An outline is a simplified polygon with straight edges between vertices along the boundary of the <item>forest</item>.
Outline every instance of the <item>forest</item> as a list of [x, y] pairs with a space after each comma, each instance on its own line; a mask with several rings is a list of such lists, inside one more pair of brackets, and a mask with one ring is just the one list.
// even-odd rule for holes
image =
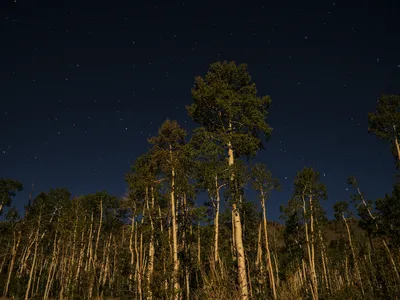
[[[186, 111], [198, 127], [189, 133], [176, 121], [168, 119], [161, 124], [157, 134], [148, 140], [148, 151], [135, 159], [130, 171], [125, 176], [127, 191], [121, 199], [104, 191], [75, 197], [65, 188], [56, 188], [30, 196], [22, 217], [13, 203], [14, 197], [24, 188], [18, 179], [0, 178], [0, 265], [0, 293], [6, 299], [294, 299], [399, 299], [400, 290], [400, 183], [396, 183], [391, 191], [376, 200], [367, 200], [355, 177], [349, 174], [348, 183], [353, 192], [351, 199], [333, 204], [334, 219], [329, 220], [321, 204], [329, 195], [317, 169], [306, 166], [296, 174], [293, 184], [293, 194], [281, 208], [281, 223], [267, 220], [267, 205], [272, 191], [280, 191], [281, 185], [265, 164], [257, 162], [257, 154], [265, 148], [273, 131], [267, 120], [271, 100], [270, 96], [259, 96], [246, 64], [224, 61], [211, 64], [206, 74], [195, 78], [191, 93], [192, 101]], [[369, 113], [367, 131], [389, 144], [397, 170], [400, 165], [399, 135], [396, 129], [400, 122], [400, 95], [381, 95], [374, 112]], [[207, 202], [199, 204], [199, 195], [207, 195]], [[257, 198], [248, 197], [247, 189], [253, 190]]]

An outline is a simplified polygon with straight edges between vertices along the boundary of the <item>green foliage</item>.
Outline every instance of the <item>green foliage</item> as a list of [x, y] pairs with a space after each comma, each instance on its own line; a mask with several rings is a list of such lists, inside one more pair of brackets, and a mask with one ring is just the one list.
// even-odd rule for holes
[[232, 180], [229, 180], [229, 185], [224, 191], [224, 196], [226, 201], [230, 204], [236, 203], [238, 211], [244, 202], [244, 193], [248, 183], [250, 179], [250, 173], [246, 164], [240, 159], [236, 159], [233, 165], [228, 168], [228, 174], [236, 174]]
[[382, 95], [379, 99], [377, 104], [376, 111], [368, 114], [368, 131], [374, 134], [383, 139], [386, 139], [392, 141], [393, 138], [399, 135], [395, 128], [399, 128], [400, 122], [400, 95]]
[[360, 227], [367, 231], [368, 234], [372, 234], [376, 233], [376, 224], [373, 207], [373, 201], [365, 199], [365, 194], [360, 190], [356, 177], [352, 176], [348, 178], [348, 183], [355, 188], [357, 192], [351, 196], [351, 200], [356, 209], [358, 213], [359, 218], [359, 223]]
[[271, 100], [268, 96], [261, 97], [257, 97], [257, 92], [256, 85], [252, 81], [245, 64], [237, 65], [233, 62], [228, 62], [224, 61], [211, 64], [207, 73], [204, 78], [200, 77], [195, 77], [195, 84], [192, 90], [193, 104], [187, 107], [189, 114], [194, 121], [202, 125], [206, 131], [212, 133], [215, 139], [225, 147], [230, 142], [237, 156], [251, 156], [255, 155], [256, 151], [262, 147], [261, 134], [268, 138], [272, 131], [266, 121], [267, 113]]
[[381, 198], [377, 199], [376, 203], [376, 207], [380, 223], [380, 234], [386, 236], [390, 238], [392, 244], [396, 247], [400, 247], [400, 185], [396, 184], [391, 195], [388, 194]]
[[337, 221], [342, 221], [343, 219], [343, 217], [347, 219], [351, 217], [352, 215], [352, 214], [348, 209], [348, 202], [344, 201], [342, 201], [334, 204], [333, 208], [334, 212], [334, 215]]
[[251, 169], [251, 175], [253, 183], [252, 184], [253, 188], [261, 193], [262, 198], [267, 197], [268, 193], [272, 190], [281, 190], [282, 188], [278, 180], [278, 179], [272, 177], [272, 175], [271, 171], [267, 170], [265, 165], [260, 163], [254, 165]]
[[8, 207], [10, 206], [12, 202], [12, 198], [16, 196], [16, 192], [24, 190], [23, 189], [23, 185], [19, 181], [10, 179], [0, 178], [0, 216], [2, 215], [4, 207]]
[[200, 190], [204, 190], [208, 192], [213, 202], [214, 201], [220, 186], [222, 186], [229, 180], [228, 176], [226, 160], [223, 149], [219, 144], [215, 143], [213, 135], [206, 131], [204, 127], [199, 127], [194, 130], [192, 137], [188, 145], [193, 152], [193, 158], [192, 162], [194, 174], [196, 181], [196, 187]]
[[400, 169], [400, 154], [396, 148], [396, 141], [398, 144], [400, 135], [399, 131], [400, 121], [400, 95], [382, 95], [379, 99], [377, 104], [376, 111], [368, 114], [368, 131], [374, 134], [382, 139], [388, 140], [391, 145], [392, 149], [392, 153], [396, 160], [396, 167]]

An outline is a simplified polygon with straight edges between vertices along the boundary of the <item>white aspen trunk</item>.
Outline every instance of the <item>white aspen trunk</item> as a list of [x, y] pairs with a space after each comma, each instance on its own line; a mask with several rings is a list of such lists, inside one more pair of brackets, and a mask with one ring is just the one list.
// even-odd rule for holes
[[139, 251], [138, 242], [138, 227], [135, 232], [135, 241], [134, 245], [136, 254], [136, 267], [135, 278], [137, 281], [137, 287], [136, 285], [137, 290], [137, 294], [139, 298], [139, 300], [142, 300], [142, 282], [141, 271], [142, 263], [141, 256]]
[[258, 237], [257, 248], [257, 252], [256, 261], [255, 263], [256, 269], [260, 269], [260, 270], [262, 274], [261, 268], [262, 270], [262, 249], [261, 238], [262, 228], [262, 224], [260, 221], [259, 228]]
[[78, 262], [78, 264], [75, 276], [73, 287], [73, 293], [75, 289], [75, 286], [79, 286], [80, 284], [80, 273], [83, 263], [84, 255], [85, 251], [84, 236], [84, 230], [82, 230], [81, 239], [81, 247]]
[[70, 265], [68, 277], [68, 286], [69, 286], [73, 285], [72, 281], [74, 268], [75, 268], [75, 259], [76, 253], [77, 235], [78, 217], [78, 211], [76, 207], [75, 210], [75, 214], [74, 229], [73, 236], [72, 249]]
[[[166, 259], [164, 254], [163, 256], [163, 274], [165, 279], [164, 282], [164, 287], [166, 294], [168, 290], [168, 282], [166, 274]], [[161, 207], [159, 205], [158, 208], [160, 223], [160, 230], [162, 234], [164, 231], [164, 229], [162, 219]]]
[[235, 261], [236, 261], [237, 256], [236, 253], [236, 248], [235, 233], [234, 212], [232, 209], [232, 214], [231, 218], [232, 224], [232, 231], [231, 244], [232, 260]]
[[[173, 166], [171, 169], [171, 191], [170, 195], [171, 201], [172, 228], [172, 232], [173, 254], [173, 275], [174, 295], [175, 293], [174, 299], [180, 299], [179, 292], [180, 288], [178, 276], [179, 272], [178, 248], [177, 234], [178, 230], [176, 221], [175, 198], [175, 170]], [[173, 159], [172, 154], [172, 146], [169, 144], [171, 164]]]
[[[234, 228], [235, 232], [234, 239], [236, 244], [236, 248], [238, 268], [238, 276], [240, 288], [241, 300], [247, 300], [249, 296], [248, 290], [247, 275], [245, 256], [243, 242], [243, 237], [241, 220], [239, 212], [236, 203], [233, 203], [232, 205]], [[229, 165], [231, 168], [234, 164], [234, 153], [232, 147], [231, 142], [228, 142], [228, 159]], [[231, 185], [234, 179], [234, 175], [232, 172], [231, 177]], [[231, 123], [229, 127], [231, 128]]]
[[[393, 124], [394, 134], [394, 139], [395, 145], [397, 152], [397, 159], [400, 160], [400, 148], [397, 136], [396, 126], [394, 125]], [[1, 212], [1, 207], [0, 210]]]
[[197, 255], [198, 263], [198, 267], [201, 268], [201, 244], [200, 227], [200, 222], [198, 222], [197, 231]]
[[311, 277], [311, 290], [313, 298], [314, 299], [318, 299], [317, 295], [315, 293], [315, 289], [314, 274], [312, 266], [312, 259], [311, 244], [308, 229], [308, 223], [306, 219], [307, 212], [306, 205], [305, 196], [303, 192], [302, 196], [303, 206], [303, 212], [305, 220], [305, 234], [307, 251], [308, 257], [309, 269]]
[[276, 277], [276, 285], [278, 288], [279, 284], [279, 268], [277, 256], [276, 252], [274, 252], [273, 255], [275, 265]]
[[133, 247], [133, 237], [135, 226], [135, 220], [133, 215], [131, 222], [131, 226], [129, 244], [129, 249], [131, 257], [130, 258], [130, 270], [131, 270], [129, 274], [129, 290], [132, 291], [133, 274], [134, 264], [134, 257], [135, 255]]
[[30, 255], [31, 249], [31, 248], [35, 242], [35, 236], [34, 238], [35, 231], [32, 230], [29, 237], [28, 242], [28, 246], [26, 247], [25, 248], [21, 259], [19, 265], [20, 263], [20, 266], [17, 273], [17, 277], [20, 278], [27, 267], [27, 261]]
[[[6, 261], [8, 261], [8, 253], [7, 255], [3, 255], [3, 259], [1, 264], [0, 265], [0, 275], [3, 271], [3, 269], [5, 265]], [[7, 244], [6, 248], [4, 249], [9, 249], [10, 247], [11, 242], [9, 241]], [[12, 252], [12, 249], [11, 250]]]
[[[382, 240], [384, 247], [390, 260], [396, 276], [398, 282], [400, 283], [400, 275], [397, 269], [397, 267], [392, 254], [388, 246], [385, 238], [383, 236]], [[375, 221], [375, 218], [372, 214], [372, 213], [365, 200], [358, 186], [357, 185], [357, 189], [358, 193], [360, 196], [363, 204], [366, 208], [370, 217]], [[375, 225], [376, 229], [379, 229], [379, 227], [377, 223], [375, 222]]]
[[346, 254], [345, 259], [345, 271], [346, 285], [348, 286], [350, 285], [350, 281], [348, 272], [349, 268], [348, 263], [348, 258]]
[[39, 257], [39, 263], [38, 265], [40, 266], [39, 273], [35, 271], [35, 275], [33, 283], [37, 282], [36, 283], [36, 289], [32, 288], [31, 296], [33, 299], [34, 294], [39, 292], [39, 286], [41, 278], [42, 273], [44, 268], [47, 263], [47, 259], [48, 258], [44, 259], [43, 254], [43, 246], [39, 249], [41, 249]]
[[56, 272], [57, 258], [57, 247], [58, 243], [57, 239], [57, 235], [56, 233], [54, 240], [52, 257], [51, 262], [49, 266], [48, 272], [48, 276], [47, 280], [44, 294], [43, 299], [46, 300], [49, 298], [49, 295], [51, 288], [54, 276], [55, 270]]
[[215, 180], [216, 195], [215, 212], [215, 217], [214, 222], [215, 230], [214, 249], [214, 259], [215, 263], [218, 263], [219, 261], [219, 239], [218, 241], [219, 235], [219, 215], [220, 199], [218, 183], [218, 178], [216, 175]]
[[186, 291], [186, 299], [190, 300], [190, 287], [189, 274], [189, 270], [187, 265], [185, 268], [185, 275]]
[[87, 257], [85, 267], [85, 272], [89, 272], [90, 270], [92, 255], [92, 242], [93, 228], [94, 216], [92, 211], [91, 218], [89, 232], [87, 251], [86, 256]]
[[41, 214], [40, 212], [38, 219], [38, 227], [36, 232], [35, 241], [35, 247], [32, 265], [30, 271], [29, 279], [27, 285], [25, 296], [25, 300], [28, 300], [29, 298], [29, 294], [32, 283], [33, 274], [35, 270], [36, 266], [37, 254], [39, 239], [39, 231], [41, 220]]
[[309, 198], [310, 208], [310, 226], [311, 246], [311, 260], [310, 265], [311, 263], [312, 276], [314, 291], [315, 300], [316, 299], [318, 299], [318, 285], [316, 272], [315, 263], [315, 240], [314, 221], [314, 217], [312, 197], [310, 194]]
[[103, 216], [103, 201], [101, 198], [100, 203], [100, 210], [99, 223], [99, 227], [98, 227], [96, 240], [94, 254], [93, 264], [94, 266], [92, 267], [96, 268], [97, 258], [97, 254], [98, 246], [100, 238], [102, 228]]
[[13, 232], [14, 237], [14, 241], [12, 251], [12, 255], [11, 260], [8, 271], [7, 280], [4, 291], [4, 296], [7, 296], [10, 282], [12, 273], [14, 266], [17, 254], [18, 249], [20, 244], [22, 232], [20, 230], [19, 232], [17, 241], [16, 239], [15, 232]]
[[271, 256], [269, 246], [268, 234], [267, 225], [266, 211], [265, 202], [264, 192], [265, 191], [261, 190], [261, 196], [262, 194], [261, 203], [263, 214], [263, 219], [264, 231], [265, 243], [267, 254], [267, 260], [270, 283], [270, 287], [273, 293], [273, 298], [276, 299], [277, 297], [276, 291], [275, 280], [272, 264]]
[[324, 243], [321, 231], [322, 230], [318, 229], [318, 235], [320, 240], [321, 246], [321, 256], [323, 268], [324, 275], [325, 285], [326, 288], [329, 293], [331, 292], [329, 276], [328, 265], [328, 261], [327, 257]]
[[[150, 207], [147, 201], [147, 208], [149, 212], [149, 217], [151, 228], [151, 233], [149, 245], [149, 258], [146, 285], [147, 283], [147, 299], [150, 300], [153, 298], [151, 288], [151, 283], [153, 274], [154, 266], [154, 227], [152, 213], [154, 209], [154, 190], [152, 186], [151, 189], [151, 203]], [[146, 194], [147, 192], [147, 187], [146, 189]], [[151, 207], [151, 212], [150, 210]]]
[[360, 288], [362, 292], [362, 293], [364, 297], [364, 291], [363, 284], [360, 271], [358, 265], [358, 263], [354, 248], [353, 246], [351, 234], [349, 226], [347, 222], [347, 219], [342, 215], [347, 231], [349, 243], [353, 258], [355, 271], [358, 281], [359, 279]]

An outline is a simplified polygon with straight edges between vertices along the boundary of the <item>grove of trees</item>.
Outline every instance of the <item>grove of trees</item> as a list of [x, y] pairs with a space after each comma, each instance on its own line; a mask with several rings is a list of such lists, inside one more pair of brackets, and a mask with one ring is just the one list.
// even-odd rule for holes
[[[373, 200], [368, 199], [354, 176], [347, 179], [355, 194], [349, 199], [340, 199], [333, 207], [335, 219], [329, 221], [321, 204], [329, 195], [316, 169], [305, 167], [296, 174], [293, 186], [293, 195], [281, 209], [282, 224], [267, 220], [267, 207], [275, 204], [269, 192], [281, 190], [281, 185], [265, 165], [256, 161], [257, 155], [264, 147], [273, 131], [267, 120], [271, 99], [267, 96], [259, 96], [245, 64], [224, 61], [211, 64], [204, 77], [196, 77], [192, 92], [193, 103], [186, 110], [198, 127], [189, 134], [175, 120], [167, 120], [160, 126], [157, 135], [149, 139], [149, 150], [136, 159], [130, 172], [126, 174], [127, 192], [121, 199], [104, 192], [73, 197], [66, 188], [57, 188], [31, 196], [22, 217], [12, 204], [13, 198], [23, 187], [18, 180], [0, 178], [0, 212], [3, 216], [0, 226], [0, 293], [5, 297], [20, 299], [283, 299], [397, 299], [400, 292], [400, 183], [394, 185], [392, 192]], [[399, 130], [400, 126], [400, 95], [382, 95], [374, 112], [368, 115], [369, 131], [390, 143], [397, 168], [400, 164]], [[251, 199], [244, 189], [253, 189], [259, 199]], [[207, 201], [201, 206], [196, 201], [200, 195], [207, 195]]]

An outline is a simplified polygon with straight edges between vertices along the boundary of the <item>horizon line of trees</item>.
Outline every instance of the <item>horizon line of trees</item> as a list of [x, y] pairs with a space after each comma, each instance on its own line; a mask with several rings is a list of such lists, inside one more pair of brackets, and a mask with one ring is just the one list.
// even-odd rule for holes
[[[189, 116], [199, 125], [188, 138], [186, 130], [173, 120], [167, 120], [161, 124], [157, 135], [149, 139], [150, 149], [135, 160], [131, 171], [125, 176], [129, 191], [120, 199], [104, 191], [74, 198], [66, 188], [53, 189], [30, 197], [24, 216], [20, 217], [15, 207], [11, 207], [13, 197], [24, 188], [18, 180], [0, 179], [0, 214], [9, 206], [4, 221], [0, 221], [0, 292], [5, 296], [28, 299], [92, 299], [97, 298], [174, 299], [336, 299], [343, 296], [349, 299], [396, 299], [400, 293], [400, 184], [396, 183], [391, 193], [373, 201], [366, 198], [354, 176], [347, 181], [354, 189], [354, 197], [334, 204], [335, 220], [328, 220], [320, 202], [328, 198], [326, 189], [316, 169], [305, 167], [294, 178], [293, 195], [280, 210], [284, 226], [267, 221], [267, 202], [272, 191], [281, 189], [280, 183], [264, 165], [253, 160], [273, 132], [266, 119], [271, 102], [270, 96], [259, 97], [246, 65], [223, 61], [211, 64], [204, 77], [196, 77], [192, 93], [193, 103], [187, 107]], [[400, 160], [398, 136], [400, 95], [381, 95], [375, 112], [368, 114], [370, 132], [390, 142], [398, 169]], [[248, 186], [257, 191], [261, 208], [260, 212], [244, 191]], [[202, 206], [196, 206], [196, 195], [206, 192], [209, 200]], [[223, 200], [228, 209], [220, 211]]]

